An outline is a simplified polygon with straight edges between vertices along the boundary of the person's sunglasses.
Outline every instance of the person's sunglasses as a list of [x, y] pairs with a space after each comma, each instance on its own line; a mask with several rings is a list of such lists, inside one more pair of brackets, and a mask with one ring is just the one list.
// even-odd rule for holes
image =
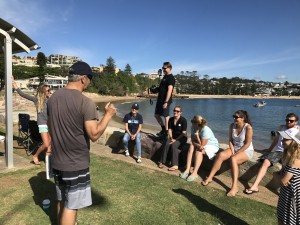
[[93, 77], [92, 75], [91, 75], [86, 75], [91, 82]]
[[235, 119], [241, 118], [238, 116], [234, 115], [232, 117]]
[[174, 113], [177, 112], [178, 113], [182, 111], [179, 110], [175, 110], [173, 111]]
[[286, 120], [285, 119], [286, 123], [291, 123], [295, 122], [295, 120], [291, 120], [287, 119]]
[[51, 93], [51, 89], [49, 89], [47, 90], [45, 91]]
[[165, 70], [169, 67], [162, 67], [163, 70]]

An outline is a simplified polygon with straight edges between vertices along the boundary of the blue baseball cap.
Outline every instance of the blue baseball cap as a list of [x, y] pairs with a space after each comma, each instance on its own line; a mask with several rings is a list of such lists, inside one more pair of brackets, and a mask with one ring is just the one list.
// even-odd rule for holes
[[134, 109], [139, 110], [139, 105], [136, 103], [134, 103], [131, 108]]
[[75, 63], [69, 68], [69, 74], [84, 75], [89, 75], [93, 76], [97, 74], [93, 72], [91, 68], [87, 63], [82, 61], [79, 61]]

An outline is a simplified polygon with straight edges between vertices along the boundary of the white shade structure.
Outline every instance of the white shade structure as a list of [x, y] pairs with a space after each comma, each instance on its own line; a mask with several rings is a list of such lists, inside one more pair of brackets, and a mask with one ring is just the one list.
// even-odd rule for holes
[[5, 107], [6, 129], [5, 146], [5, 150], [6, 164], [8, 168], [13, 168], [13, 121], [12, 114], [13, 116], [12, 97], [12, 54], [23, 52], [29, 53], [31, 50], [35, 50], [40, 48], [36, 43], [20, 30], [11, 24], [4, 20], [0, 18], [0, 54], [4, 54], [5, 72]]

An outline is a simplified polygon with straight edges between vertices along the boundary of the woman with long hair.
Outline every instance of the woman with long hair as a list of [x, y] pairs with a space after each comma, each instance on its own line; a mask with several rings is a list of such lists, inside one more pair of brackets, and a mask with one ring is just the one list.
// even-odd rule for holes
[[279, 133], [283, 138], [282, 143], [284, 150], [282, 159], [282, 163], [284, 167], [282, 176], [280, 180], [281, 184], [277, 210], [278, 224], [281, 225], [296, 224], [300, 224], [300, 139], [299, 141], [300, 135], [298, 128], [292, 128], [285, 131], [279, 131]]
[[46, 154], [50, 154], [51, 150], [50, 145], [51, 141], [50, 136], [48, 132], [47, 119], [48, 121], [47, 110], [47, 101], [48, 99], [51, 95], [51, 91], [48, 85], [42, 84], [38, 87], [35, 96], [29, 95], [21, 91], [19, 87], [17, 85], [13, 77], [12, 76], [12, 81], [13, 87], [21, 97], [25, 98], [33, 102], [36, 108], [37, 114], [37, 122], [39, 130], [39, 132], [41, 136], [43, 144], [41, 145], [33, 156], [33, 163], [36, 165], [40, 165], [40, 163], [38, 157], [41, 152], [45, 150], [47, 150]]
[[218, 154], [215, 160], [214, 164], [208, 177], [202, 183], [203, 186], [207, 186], [212, 181], [214, 176], [221, 166], [224, 161], [229, 159], [231, 163], [232, 177], [232, 184], [231, 188], [227, 194], [227, 196], [231, 197], [235, 196], [238, 192], [238, 185], [239, 165], [240, 165], [249, 160], [253, 157], [254, 147], [253, 149], [252, 140], [253, 131], [252, 129], [250, 117], [246, 110], [239, 110], [234, 113], [233, 117], [234, 121], [230, 126], [229, 133], [229, 148], [226, 149]]
[[[200, 115], [195, 115], [191, 121], [192, 122], [191, 133], [191, 142], [188, 153], [187, 158], [187, 163], [186, 168], [184, 172], [180, 174], [180, 177], [187, 180], [188, 182], [192, 182], [198, 178], [198, 171], [201, 165], [204, 155], [207, 155], [209, 159], [213, 159], [213, 158], [219, 149], [219, 144], [212, 131], [207, 125], [207, 120]], [[194, 156], [194, 170], [190, 175], [191, 163], [192, 165], [193, 154]]]

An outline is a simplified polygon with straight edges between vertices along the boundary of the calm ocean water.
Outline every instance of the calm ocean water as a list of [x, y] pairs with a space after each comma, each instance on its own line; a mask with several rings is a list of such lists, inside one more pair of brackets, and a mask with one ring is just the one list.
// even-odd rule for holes
[[[173, 109], [175, 105], [183, 106], [183, 115], [188, 121], [188, 132], [189, 134], [191, 125], [190, 121], [194, 115], [199, 114], [208, 120], [208, 125], [213, 131], [220, 143], [228, 143], [228, 134], [229, 126], [233, 121], [232, 116], [234, 112], [240, 109], [245, 110], [250, 114], [254, 133], [253, 136], [253, 144], [256, 149], [265, 149], [271, 144], [272, 140], [270, 133], [272, 131], [276, 131], [280, 124], [285, 124], [284, 120], [287, 113], [293, 112], [300, 116], [300, 107], [295, 107], [296, 104], [300, 104], [300, 100], [286, 99], [265, 99], [267, 106], [260, 108], [256, 108], [252, 106], [261, 99], [233, 99], [213, 98], [211, 99], [174, 99], [171, 108]], [[156, 101], [154, 101], [153, 105], [150, 105], [149, 100], [144, 100], [139, 102], [140, 106], [140, 113], [143, 115], [144, 123], [159, 126], [154, 117], [154, 112]], [[117, 105], [118, 112], [118, 116], [122, 117], [129, 112], [132, 104], [127, 102]], [[171, 115], [173, 115], [173, 111], [171, 111]]]

